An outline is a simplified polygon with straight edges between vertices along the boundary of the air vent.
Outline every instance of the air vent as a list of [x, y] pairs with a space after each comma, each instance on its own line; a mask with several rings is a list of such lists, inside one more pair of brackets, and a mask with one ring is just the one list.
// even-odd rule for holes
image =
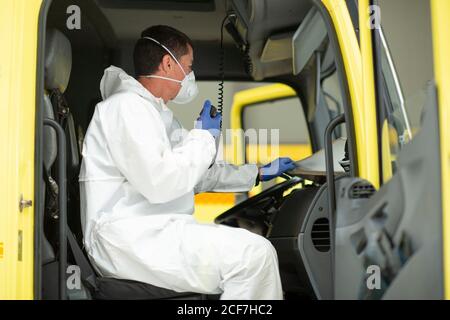
[[316, 249], [321, 252], [328, 252], [330, 249], [330, 239], [329, 220], [326, 218], [318, 218], [314, 223], [312, 229], [311, 236], [313, 244]]
[[349, 197], [352, 199], [359, 199], [370, 198], [375, 192], [376, 191], [374, 187], [370, 183], [364, 182], [359, 182], [352, 185], [349, 191]]

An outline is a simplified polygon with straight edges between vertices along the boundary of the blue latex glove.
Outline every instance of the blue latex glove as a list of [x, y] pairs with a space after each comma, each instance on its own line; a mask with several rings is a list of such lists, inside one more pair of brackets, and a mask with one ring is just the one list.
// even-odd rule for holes
[[203, 108], [195, 124], [195, 128], [198, 129], [208, 130], [213, 136], [213, 137], [217, 139], [220, 135], [220, 126], [222, 119], [222, 115], [221, 113], [217, 113], [217, 114], [213, 119], [210, 115], [211, 106], [211, 102], [207, 99], [204, 103]]
[[293, 160], [289, 158], [285, 157], [281, 158], [279, 158], [268, 164], [264, 166], [259, 168], [259, 172], [260, 176], [259, 177], [261, 181], [266, 181], [270, 180], [279, 176], [283, 173], [290, 170], [294, 169], [296, 166]]

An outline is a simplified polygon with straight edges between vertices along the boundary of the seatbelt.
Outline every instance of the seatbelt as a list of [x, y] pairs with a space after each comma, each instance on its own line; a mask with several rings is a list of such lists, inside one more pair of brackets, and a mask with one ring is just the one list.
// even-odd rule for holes
[[59, 190], [58, 186], [55, 180], [50, 176], [45, 167], [44, 165], [43, 167], [44, 181], [46, 186], [46, 190], [47, 190], [45, 197], [46, 197], [45, 206], [45, 210], [48, 215], [53, 219], [57, 219], [59, 215], [58, 198], [58, 194]]
[[54, 113], [57, 121], [65, 130], [65, 126], [66, 122], [65, 121], [68, 116], [70, 112], [70, 110], [68, 106], [68, 104], [64, 96], [59, 89], [52, 89], [49, 96], [53, 107], [54, 107]]
[[81, 273], [81, 280], [92, 290], [97, 290], [96, 279], [96, 275], [94, 271], [79, 245], [68, 225], [67, 225], [68, 231], [67, 233], [69, 245], [77, 265], [80, 269]]
[[[69, 246], [75, 260], [76, 265], [80, 268], [82, 281], [88, 288], [90, 292], [97, 290], [96, 277], [97, 277], [94, 271], [79, 245], [68, 224], [67, 227], [67, 238]], [[66, 120], [69, 115], [70, 110], [64, 96], [58, 88], [50, 92], [50, 98], [56, 120], [66, 132], [67, 121]], [[44, 166], [43, 170], [44, 174], [44, 178], [46, 186], [49, 191], [46, 197], [49, 196], [48, 201], [46, 198], [46, 212], [50, 213], [50, 216], [55, 219], [59, 218], [58, 196], [59, 190], [58, 185], [54, 179], [49, 174]]]

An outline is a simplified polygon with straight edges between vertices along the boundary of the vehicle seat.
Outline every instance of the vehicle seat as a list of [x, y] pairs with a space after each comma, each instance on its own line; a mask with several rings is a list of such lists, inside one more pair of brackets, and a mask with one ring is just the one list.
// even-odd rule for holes
[[[51, 177], [50, 171], [56, 159], [57, 153], [57, 143], [55, 130], [50, 127], [46, 126], [43, 129], [43, 139], [44, 143], [43, 158], [43, 166], [44, 174], [41, 183], [42, 190], [43, 190], [41, 202], [41, 212], [45, 212], [46, 215], [51, 213], [45, 211], [47, 194], [51, 190], [47, 190], [45, 178]], [[43, 265], [50, 263], [55, 260], [55, 252], [44, 232], [44, 217], [41, 217], [41, 237], [42, 241], [41, 252], [41, 260]], [[47, 95], [44, 96], [43, 117], [45, 118], [54, 120], [53, 109], [50, 100]], [[53, 185], [54, 188], [57, 185]]]
[[[44, 111], [44, 118], [49, 118], [57, 121], [64, 128], [66, 135], [67, 149], [68, 207], [68, 220], [69, 246], [72, 256], [71, 262], [79, 266], [81, 270], [81, 277], [84, 283], [85, 287], [89, 288], [91, 296], [97, 299], [138, 299], [142, 300], [157, 299], [204, 299], [204, 295], [193, 293], [180, 293], [151, 285], [134, 281], [100, 277], [95, 274], [85, 253], [81, 248], [79, 239], [77, 240], [70, 225], [80, 225], [80, 219], [78, 189], [78, 175], [80, 163], [80, 158], [74, 120], [64, 96], [65, 91], [69, 82], [72, 65], [72, 50], [70, 42], [63, 33], [55, 29], [49, 29], [46, 35], [45, 80]], [[57, 220], [57, 209], [48, 202], [52, 200], [48, 195], [50, 191], [57, 192], [56, 176], [52, 176], [53, 167], [58, 153], [56, 134], [52, 128], [44, 126], [43, 133], [43, 146], [44, 192], [46, 196], [44, 203], [44, 224], [51, 224]], [[58, 248], [58, 241], [49, 241], [42, 231], [42, 254], [44, 299], [56, 299], [58, 295], [57, 272], [58, 263], [54, 253]], [[80, 297], [79, 292], [68, 291], [69, 298]], [[85, 281], [90, 271], [94, 274], [94, 281]], [[51, 232], [47, 232], [47, 236], [53, 235], [56, 240], [57, 230], [53, 228]]]

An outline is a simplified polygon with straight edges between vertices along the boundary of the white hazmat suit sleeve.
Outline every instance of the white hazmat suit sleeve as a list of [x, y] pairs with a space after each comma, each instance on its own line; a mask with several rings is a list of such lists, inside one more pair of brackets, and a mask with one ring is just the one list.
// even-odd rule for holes
[[152, 203], [166, 203], [192, 191], [206, 172], [215, 154], [215, 142], [213, 137], [208, 131], [195, 129], [190, 131], [183, 143], [172, 149], [163, 123], [157, 110], [146, 100], [135, 94], [122, 93], [114, 98], [101, 116], [105, 118], [105, 135], [112, 158], [118, 168], [129, 182], [135, 188]]
[[258, 167], [253, 164], [249, 164], [238, 166], [222, 162], [216, 162], [205, 174], [201, 181], [196, 186], [194, 190], [195, 193], [208, 192], [246, 192], [252, 189], [256, 182], [256, 177], [258, 173]]
[[[229, 164], [223, 161], [216, 161], [205, 173], [199, 183], [195, 186], [194, 191], [196, 193], [209, 192], [246, 192], [252, 189], [256, 182], [256, 177], [258, 173], [258, 167], [253, 164], [240, 165], [240, 166]], [[172, 132], [177, 132], [181, 134], [173, 136], [181, 138], [182, 144], [187, 136], [187, 131], [176, 118], [173, 118], [172, 127]]]

